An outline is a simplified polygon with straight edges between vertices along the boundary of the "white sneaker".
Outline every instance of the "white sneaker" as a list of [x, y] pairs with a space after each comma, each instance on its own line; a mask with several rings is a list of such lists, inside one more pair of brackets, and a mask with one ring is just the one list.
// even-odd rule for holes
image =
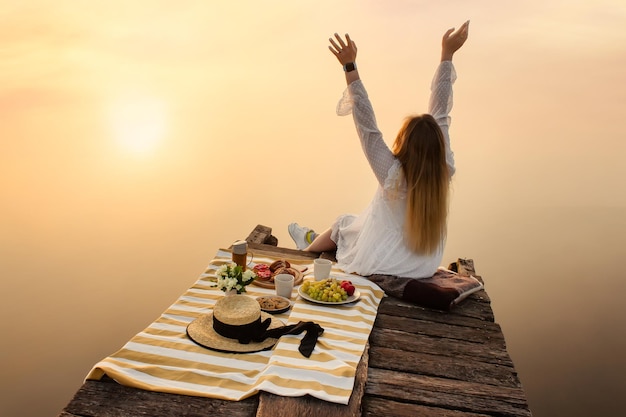
[[291, 237], [294, 241], [298, 249], [302, 250], [308, 247], [313, 240], [316, 235], [314, 231], [308, 227], [304, 227], [300, 226], [296, 223], [292, 223], [288, 225], [288, 231]]

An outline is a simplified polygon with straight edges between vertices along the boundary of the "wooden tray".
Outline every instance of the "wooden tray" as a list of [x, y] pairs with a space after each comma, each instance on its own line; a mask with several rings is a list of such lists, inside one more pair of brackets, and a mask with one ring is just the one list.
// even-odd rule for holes
[[[300, 285], [303, 281], [303, 273], [299, 270], [293, 267], [288, 268], [293, 272], [294, 272], [294, 286]], [[265, 288], [275, 289], [275, 285], [273, 281], [264, 281], [256, 279], [251, 283], [254, 285]]]

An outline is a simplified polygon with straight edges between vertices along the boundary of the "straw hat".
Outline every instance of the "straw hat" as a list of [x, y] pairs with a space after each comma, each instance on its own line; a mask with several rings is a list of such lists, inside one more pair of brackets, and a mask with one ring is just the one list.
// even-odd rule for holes
[[283, 322], [267, 313], [261, 311], [259, 303], [254, 299], [245, 295], [230, 295], [222, 298], [216, 302], [212, 313], [201, 316], [188, 325], [187, 334], [193, 341], [202, 346], [211, 349], [225, 352], [246, 353], [261, 351], [271, 348], [278, 340], [274, 338], [268, 338], [260, 342], [240, 343], [238, 339], [223, 336], [214, 329], [214, 317], [224, 325], [235, 331], [243, 326], [249, 325], [260, 319], [261, 323], [268, 319], [272, 320], [268, 329], [283, 327]]

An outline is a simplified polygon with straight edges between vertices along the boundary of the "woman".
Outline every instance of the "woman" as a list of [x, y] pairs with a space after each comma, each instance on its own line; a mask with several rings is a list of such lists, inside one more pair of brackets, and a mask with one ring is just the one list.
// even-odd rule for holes
[[450, 29], [443, 35], [441, 61], [432, 81], [429, 114], [407, 117], [396, 138], [392, 150], [388, 148], [377, 126], [372, 107], [356, 67], [357, 46], [347, 33], [344, 40], [336, 33], [329, 48], [343, 66], [348, 86], [336, 109], [339, 115], [352, 114], [363, 149], [380, 186], [368, 208], [359, 216], [341, 215], [331, 228], [318, 235], [310, 229], [294, 223], [288, 226], [289, 232], [299, 249], [316, 252], [336, 250], [337, 265], [344, 271], [361, 275], [383, 274], [414, 278], [422, 278], [432, 276], [440, 264], [445, 243], [450, 179], [455, 170], [448, 132], [450, 120], [448, 115], [452, 107], [452, 88], [456, 75], [452, 61], [454, 53], [463, 46], [468, 36], [469, 20], [457, 30]]

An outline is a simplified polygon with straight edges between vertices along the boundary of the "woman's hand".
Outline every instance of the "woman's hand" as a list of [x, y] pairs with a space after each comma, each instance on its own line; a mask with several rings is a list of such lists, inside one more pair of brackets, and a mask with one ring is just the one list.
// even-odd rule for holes
[[451, 60], [455, 52], [463, 46], [468, 37], [469, 20], [463, 23], [459, 29], [455, 31], [454, 27], [450, 29], [444, 34], [442, 41], [442, 54], [441, 59], [442, 61]]
[[329, 45], [329, 49], [337, 58], [341, 64], [343, 66], [349, 63], [354, 63], [356, 59], [357, 53], [357, 48], [355, 42], [351, 40], [350, 36], [347, 34], [345, 35], [346, 41], [344, 42], [340, 36], [335, 32], [336, 43], [333, 38], [329, 38], [331, 45]]

